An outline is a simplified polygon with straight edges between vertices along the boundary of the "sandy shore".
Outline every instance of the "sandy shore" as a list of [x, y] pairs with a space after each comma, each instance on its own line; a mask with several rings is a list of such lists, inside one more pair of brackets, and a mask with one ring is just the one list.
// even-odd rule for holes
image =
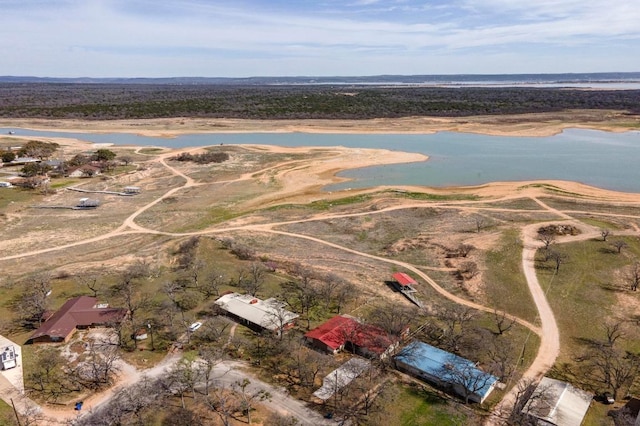
[[[640, 117], [617, 111], [598, 110], [594, 111], [567, 111], [555, 113], [466, 117], [454, 118], [414, 117], [392, 119], [350, 120], [261, 120], [175, 118], [140, 120], [124, 120], [102, 121], [22, 119], [0, 120], [0, 127], [7, 127], [76, 132], [124, 132], [156, 137], [172, 137], [187, 133], [241, 133], [262, 132], [283, 133], [296, 132], [319, 133], [398, 134], [426, 134], [441, 131], [449, 131], [496, 135], [523, 136], [549, 136], [559, 133], [568, 128], [581, 128], [617, 132], [640, 130]], [[425, 161], [428, 157], [420, 154], [368, 149], [331, 148], [337, 155], [330, 160], [307, 165], [300, 174], [294, 169], [279, 176], [285, 180], [286, 198], [292, 197], [296, 184], [304, 188], [302, 196], [306, 198], [313, 192], [319, 191], [322, 186], [340, 181], [335, 174], [344, 170], [377, 165]], [[546, 190], [540, 183], [556, 187], [555, 194], [579, 194], [589, 198], [613, 202], [640, 202], [640, 194], [618, 192], [591, 187], [577, 182], [559, 181], [537, 181], [533, 182], [498, 182], [477, 186], [439, 189], [420, 187], [407, 187], [403, 189], [441, 193], [463, 193], [489, 197], [530, 194], [539, 196]], [[315, 148], [289, 148], [266, 145], [259, 148], [275, 152], [302, 151]], [[75, 139], [55, 138], [56, 142], [79, 147], [86, 143]], [[352, 192], [368, 192], [374, 189], [349, 191]]]
[[550, 113], [511, 115], [495, 115], [447, 118], [433, 117], [411, 117], [387, 119], [353, 120], [256, 120], [193, 118], [171, 118], [140, 120], [122, 120], [100, 121], [75, 120], [13, 119], [0, 120], [0, 127], [14, 127], [38, 130], [49, 130], [87, 132], [127, 132], [156, 137], [173, 137], [180, 134], [191, 133], [240, 133], [263, 132], [285, 133], [290, 132], [325, 133], [353, 133], [424, 134], [446, 131], [515, 136], [550, 136], [561, 132], [567, 128], [580, 128], [619, 132], [634, 130], [640, 130], [640, 116], [619, 111], [597, 110], [579, 110]]

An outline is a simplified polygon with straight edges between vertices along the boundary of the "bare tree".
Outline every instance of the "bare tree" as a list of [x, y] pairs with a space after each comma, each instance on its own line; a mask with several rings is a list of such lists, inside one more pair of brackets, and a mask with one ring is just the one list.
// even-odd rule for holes
[[549, 405], [544, 403], [549, 398], [547, 389], [537, 389], [536, 382], [532, 379], [523, 379], [518, 385], [514, 403], [509, 412], [505, 413], [498, 413], [498, 415], [504, 418], [509, 426], [535, 426], [539, 423], [537, 418], [529, 415], [532, 408], [541, 405]]
[[[139, 311], [145, 309], [151, 305], [152, 296], [141, 292], [139, 288], [140, 286], [138, 280], [139, 277], [137, 268], [130, 268], [121, 274], [119, 281], [111, 289], [112, 293], [121, 299], [128, 311], [128, 323], [133, 327], [139, 324], [136, 315]], [[137, 348], [138, 342], [133, 333], [131, 335], [134, 348]]]
[[506, 313], [503, 310], [499, 313], [497, 309], [494, 309], [494, 319], [496, 326], [498, 335], [502, 335], [506, 332], [510, 330], [515, 323], [515, 319], [507, 317]]
[[431, 337], [436, 338], [445, 349], [454, 352], [459, 352], [463, 340], [467, 338], [472, 330], [469, 329], [469, 325], [476, 316], [476, 312], [470, 308], [457, 305], [453, 305], [435, 312], [435, 316], [441, 325], [437, 331], [439, 335], [432, 335]]
[[291, 313], [285, 309], [286, 304], [272, 300], [271, 309], [268, 313], [266, 320], [268, 324], [274, 326], [276, 330], [276, 333], [280, 340], [282, 340], [285, 330], [287, 326], [292, 320]]
[[388, 306], [376, 306], [370, 311], [367, 317], [367, 323], [383, 330], [387, 333], [389, 340], [398, 341], [402, 340], [408, 333], [411, 325], [415, 323], [416, 314], [414, 310], [402, 305], [394, 304]]
[[198, 288], [199, 291], [202, 292], [206, 299], [208, 299], [212, 296], [220, 297], [220, 288], [224, 285], [225, 278], [219, 271], [213, 270], [208, 273], [204, 281]]
[[226, 337], [226, 330], [230, 327], [230, 322], [220, 317], [215, 317], [204, 322], [202, 326], [199, 330], [197, 334], [197, 342], [216, 343], [220, 343], [223, 338]]
[[348, 282], [343, 282], [335, 291], [333, 300], [336, 308], [337, 313], [340, 314], [344, 305], [354, 298], [354, 295], [357, 294], [357, 290], [355, 286]]
[[320, 301], [319, 292], [316, 286], [314, 273], [302, 267], [298, 267], [297, 272], [300, 279], [297, 281], [289, 281], [282, 286], [284, 300], [291, 306], [298, 310], [306, 319], [307, 325], [307, 330], [310, 329], [311, 315], [311, 310], [317, 306]]
[[551, 244], [553, 244], [556, 240], [556, 235], [552, 231], [545, 228], [542, 228], [538, 233], [536, 239], [544, 244], [544, 250], [548, 250]]
[[100, 293], [102, 293], [105, 287], [103, 282], [100, 281], [101, 277], [100, 273], [90, 273], [77, 276], [76, 279], [79, 285], [86, 287], [88, 290], [92, 292], [92, 296], [97, 298]]
[[607, 321], [603, 326], [606, 336], [606, 340], [605, 344], [610, 347], [613, 347], [618, 339], [622, 338], [624, 335], [622, 328], [623, 325], [622, 322], [616, 321], [617, 322]]
[[470, 399], [472, 398], [494, 381], [495, 377], [478, 369], [474, 364], [466, 362], [460, 362], [457, 358], [452, 358], [450, 362], [446, 362], [442, 368], [441, 377], [447, 377], [447, 381], [459, 392], [464, 399], [466, 405]]
[[640, 262], [634, 262], [634, 264], [630, 265], [625, 273], [625, 277], [627, 282], [629, 286], [632, 291], [637, 291], [640, 284]]
[[610, 230], [608, 229], [601, 229], [600, 233], [603, 241], [607, 241], [607, 239], [610, 234]]
[[560, 266], [566, 263], [567, 262], [569, 258], [567, 254], [565, 253], [560, 252], [552, 250], [548, 250], [547, 253], [548, 260], [551, 260], [555, 265], [555, 271], [556, 275], [559, 272]]
[[271, 395], [267, 392], [261, 389], [252, 389], [250, 380], [246, 378], [241, 381], [235, 383], [235, 387], [239, 389], [240, 401], [240, 407], [242, 411], [247, 417], [247, 422], [250, 426], [252, 422], [251, 416], [251, 412], [254, 408], [254, 404], [257, 402], [266, 400], [271, 398]]
[[217, 414], [224, 426], [231, 426], [231, 421], [233, 414], [237, 411], [239, 406], [237, 397], [234, 392], [224, 387], [217, 387], [205, 400], [206, 404], [210, 410]]
[[44, 348], [36, 352], [31, 366], [25, 376], [25, 389], [30, 393], [35, 393], [46, 399], [56, 400], [57, 396], [65, 392], [69, 386], [68, 385], [67, 376], [65, 368], [66, 362], [55, 348]]
[[344, 280], [343, 280], [337, 275], [332, 273], [328, 273], [320, 277], [320, 284], [319, 293], [322, 298], [324, 302], [325, 308], [328, 309], [332, 302], [334, 294], [338, 291], [339, 287], [345, 284]]
[[201, 376], [205, 384], [205, 395], [209, 396], [213, 370], [215, 366], [222, 362], [224, 356], [221, 349], [212, 347], [200, 347], [199, 354], [201, 361], [199, 368]]
[[237, 285], [244, 290], [244, 291], [252, 296], [256, 296], [264, 284], [266, 272], [265, 267], [259, 262], [252, 262], [248, 268], [244, 268], [239, 270]]
[[198, 363], [192, 359], [183, 358], [171, 369], [166, 377], [165, 386], [171, 392], [179, 395], [181, 400], [182, 408], [186, 408], [185, 399], [185, 394], [190, 391], [194, 401], [196, 397], [195, 388], [201, 377], [201, 371], [198, 367]]
[[199, 288], [201, 276], [206, 265], [204, 261], [199, 259], [195, 259], [190, 263], [186, 269], [186, 271], [188, 274], [194, 287]]
[[616, 250], [619, 255], [624, 247], [625, 248], [628, 246], [626, 242], [622, 240], [616, 240], [611, 243], [611, 244]]
[[517, 361], [515, 354], [514, 342], [493, 337], [491, 345], [488, 349], [487, 354], [489, 359], [488, 366], [488, 371], [497, 376], [502, 383], [506, 383], [513, 375], [516, 371]]
[[110, 384], [113, 377], [119, 370], [119, 364], [120, 356], [116, 347], [98, 345], [93, 342], [89, 344], [88, 354], [79, 365], [75, 372], [79, 380], [86, 386], [92, 389], [97, 389], [103, 386]]
[[51, 284], [51, 276], [47, 273], [32, 275], [24, 281], [21, 292], [16, 304], [16, 309], [21, 319], [26, 323], [35, 326], [41, 326], [44, 314], [49, 305], [48, 297], [52, 291]]
[[595, 381], [601, 384], [611, 391], [614, 399], [617, 399], [619, 390], [623, 387], [630, 384], [638, 371], [639, 356], [620, 350], [612, 346], [602, 345], [597, 345], [582, 359], [587, 361], [587, 368], [590, 375]]
[[479, 215], [475, 215], [477, 216], [474, 216], [474, 223], [476, 228], [476, 232], [479, 233], [480, 233], [483, 227], [486, 226], [486, 218], [483, 217]]

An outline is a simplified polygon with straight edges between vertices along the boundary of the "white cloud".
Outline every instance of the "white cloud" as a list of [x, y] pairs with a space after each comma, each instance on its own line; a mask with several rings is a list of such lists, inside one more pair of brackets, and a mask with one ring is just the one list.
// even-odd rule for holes
[[[257, 75], [262, 70], [291, 70], [282, 74], [339, 74], [348, 70], [352, 74], [401, 73], [433, 73], [446, 67], [454, 73], [471, 53], [480, 61], [494, 51], [506, 52], [515, 57], [539, 57], [541, 62], [519, 60], [519, 63], [546, 63], [548, 73], [569, 67], [570, 63], [563, 63], [575, 46], [591, 46], [602, 53], [595, 59], [608, 64], [606, 70], [640, 70], [640, 59], [620, 54], [620, 49], [640, 43], [640, 9], [627, 0], [538, 0], [531, 2], [516, 0], [466, 0], [434, 2], [426, 6], [422, 2], [361, 0], [351, 4], [371, 13], [338, 15], [333, 2], [313, 9], [313, 2], [283, 12], [284, 0], [269, 3], [245, 0], [212, 3], [200, 0], [20, 0], [0, 0], [5, 22], [0, 28], [0, 55], [4, 59], [1, 73], [47, 75], [109, 75], [117, 76], [136, 75], [153, 72], [163, 75], [224, 75]], [[488, 60], [475, 63], [479, 72], [496, 72], [504, 67]], [[541, 51], [546, 49], [558, 53], [556, 60], [542, 60]], [[380, 13], [379, 7], [397, 7], [394, 12]], [[593, 63], [573, 58], [573, 63]], [[465, 67], [456, 72], [475, 72]], [[604, 45], [611, 45], [610, 49], [596, 49]], [[602, 52], [617, 60], [614, 64]], [[625, 39], [626, 46], [618, 46]]]

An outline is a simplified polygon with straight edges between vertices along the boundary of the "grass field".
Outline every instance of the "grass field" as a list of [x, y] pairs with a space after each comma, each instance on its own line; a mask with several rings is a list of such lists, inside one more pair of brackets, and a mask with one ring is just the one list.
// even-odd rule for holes
[[405, 426], [458, 426], [479, 424], [480, 418], [470, 410], [466, 409], [460, 404], [445, 397], [439, 392], [427, 386], [423, 386], [413, 383], [409, 384], [403, 383], [388, 384], [387, 392], [393, 395], [389, 402], [383, 406], [379, 412], [373, 414], [371, 422], [364, 422], [370, 426], [384, 425], [382, 424]]
[[487, 252], [486, 257], [487, 270], [485, 274], [485, 282], [487, 298], [493, 306], [534, 323], [538, 322], [536, 309], [530, 294], [522, 269], [522, 243], [517, 230], [512, 229], [503, 232], [498, 247]]

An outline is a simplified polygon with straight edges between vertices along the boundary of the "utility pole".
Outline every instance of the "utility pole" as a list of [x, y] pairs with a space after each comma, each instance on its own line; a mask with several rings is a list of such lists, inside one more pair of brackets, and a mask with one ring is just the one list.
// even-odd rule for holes
[[21, 423], [19, 416], [14, 403], [13, 398], [10, 398], [10, 399], [13, 409], [18, 425], [18, 426], [22, 426]]
[[151, 350], [154, 351], [155, 349], [154, 345], [153, 330], [151, 323], [150, 322], [147, 324], [149, 331], [150, 329], [151, 345]]

